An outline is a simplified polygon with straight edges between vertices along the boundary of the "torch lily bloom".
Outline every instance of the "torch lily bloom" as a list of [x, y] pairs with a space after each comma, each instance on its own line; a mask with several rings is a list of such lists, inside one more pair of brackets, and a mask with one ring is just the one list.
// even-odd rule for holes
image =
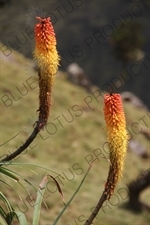
[[38, 65], [39, 85], [40, 92], [39, 95], [39, 116], [40, 128], [43, 128], [47, 122], [49, 114], [51, 108], [52, 86], [53, 86], [56, 75], [58, 69], [60, 57], [59, 56], [56, 47], [56, 42], [55, 33], [51, 21], [50, 23], [50, 18], [44, 18], [36, 17], [39, 21], [40, 22], [35, 25], [35, 49], [33, 53], [34, 57], [36, 60]]
[[120, 94], [105, 94], [104, 99], [104, 115], [106, 123], [107, 134], [107, 138], [109, 143], [110, 157], [110, 167], [108, 176], [107, 181], [105, 187], [106, 194], [108, 195], [108, 199], [110, 198], [114, 191], [115, 187], [117, 183], [120, 179], [121, 178], [124, 167], [124, 160], [126, 155], [127, 147], [127, 138], [128, 140], [126, 129], [126, 125], [125, 116], [123, 108], [122, 101]]

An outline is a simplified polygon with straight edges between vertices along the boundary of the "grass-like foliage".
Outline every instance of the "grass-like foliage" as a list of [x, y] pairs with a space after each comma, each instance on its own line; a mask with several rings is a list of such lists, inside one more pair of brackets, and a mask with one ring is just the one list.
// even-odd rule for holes
[[[54, 180], [58, 189], [58, 190], [61, 195], [64, 205], [65, 205], [61, 212], [58, 215], [53, 224], [54, 225], [56, 225], [61, 217], [65, 211], [69, 206], [76, 195], [79, 191], [85, 179], [88, 174], [91, 167], [92, 166], [90, 166], [79, 185], [76, 190], [71, 197], [69, 201], [65, 204], [63, 197], [63, 194], [59, 184], [52, 175], [49, 175], [49, 174], [44, 177], [39, 185], [37, 192], [36, 199], [35, 199], [33, 215], [32, 225], [36, 225], [40, 224], [40, 219], [41, 207], [44, 196], [44, 192], [45, 192], [48, 180], [49, 177]], [[11, 204], [5, 195], [1, 192], [0, 193], [0, 200], [4, 203], [4, 207], [0, 207], [0, 212], [1, 218], [0, 216], [0, 221], [2, 225], [11, 225], [16, 220], [18, 221], [20, 225], [27, 225], [29, 224], [26, 217], [25, 213], [24, 213], [20, 211], [15, 211]], [[21, 183], [23, 181], [27, 183], [32, 186], [32, 185], [29, 181], [25, 179], [19, 174], [18, 174], [11, 169], [5, 168], [6, 165], [10, 165], [10, 164], [3, 165], [5, 164], [1, 163], [0, 170], [1, 175], [3, 175], [10, 179], [11, 179], [16, 182], [23, 188], [24, 188], [28, 195], [29, 195], [31, 199], [32, 197], [28, 191], [25, 187], [25, 185]], [[22, 163], [11, 163], [14, 165], [19, 165], [23, 166], [26, 164]], [[1, 182], [7, 186], [8, 186], [12, 187], [8, 183], [1, 180]], [[33, 167], [38, 167], [43, 168], [40, 166], [36, 166], [32, 164], [29, 165]], [[48, 168], [44, 168], [45, 170], [49, 170]], [[36, 189], [34, 186], [32, 187]], [[55, 173], [54, 170], [53, 173]]]

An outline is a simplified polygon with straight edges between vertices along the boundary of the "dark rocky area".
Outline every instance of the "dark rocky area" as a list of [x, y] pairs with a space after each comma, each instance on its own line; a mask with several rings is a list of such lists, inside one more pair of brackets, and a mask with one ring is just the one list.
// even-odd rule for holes
[[[6, 57], [10, 54], [13, 54], [11, 48], [20, 52], [26, 56], [31, 58], [34, 47], [34, 35], [33, 31], [36, 21], [35, 16], [50, 16], [55, 29], [58, 43], [58, 50], [61, 57], [61, 65], [60, 69], [65, 70], [70, 63], [76, 62], [83, 68], [93, 84], [98, 86], [104, 91], [110, 91], [112, 90], [117, 92], [128, 91], [132, 92], [137, 96], [142, 99], [145, 104], [150, 108], [150, 77], [149, 79], [150, 52], [149, 48], [150, 42], [149, 23], [150, 19], [149, 12], [150, 1], [144, 0], [139, 1], [109, 0], [65, 0], [61, 1], [57, 0], [53, 1], [45, 0], [42, 1], [38, 0], [34, 1], [24, 0], [21, 1], [15, 0], [4, 1], [0, 0], [0, 22], [1, 26], [0, 31], [0, 40], [4, 45], [0, 46], [2, 52]], [[124, 65], [125, 63], [113, 56], [112, 39], [115, 32], [122, 29], [123, 24], [131, 24], [135, 22], [140, 24], [142, 28], [140, 32], [144, 39], [144, 43], [141, 49], [142, 54], [140, 54], [136, 60], [130, 60]], [[124, 82], [119, 78], [124, 76]], [[125, 44], [129, 41], [126, 39]]]

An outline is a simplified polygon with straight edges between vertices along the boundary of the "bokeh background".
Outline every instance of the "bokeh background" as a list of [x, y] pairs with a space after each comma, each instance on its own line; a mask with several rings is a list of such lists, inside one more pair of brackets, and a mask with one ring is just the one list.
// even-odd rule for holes
[[[65, 70], [70, 63], [77, 62], [85, 71], [92, 83], [107, 91], [108, 86], [103, 85], [107, 83], [111, 85], [113, 89], [119, 92], [126, 90], [130, 91], [134, 93], [143, 100], [146, 105], [150, 108], [149, 93], [149, 70], [144, 67], [142, 63], [138, 63], [142, 70], [142, 72], [139, 76], [139, 68], [136, 66], [130, 67], [142, 58], [149, 69], [149, 47], [150, 43], [149, 18], [149, 1], [144, 0], [139, 3], [133, 0], [129, 1], [104, 1], [100, 0], [94, 1], [73, 0], [55, 1], [17, 1], [13, 0], [11, 1], [3, 1], [8, 3], [1, 8], [1, 41], [9, 47], [12, 47], [22, 53], [27, 57], [32, 57], [32, 51], [34, 47], [34, 40], [32, 30], [36, 21], [35, 17], [38, 15], [43, 16], [50, 16], [56, 32], [58, 43], [58, 50], [62, 59], [60, 69]], [[117, 88], [112, 84], [111, 80], [116, 77], [118, 78], [125, 68], [131, 73], [132, 80], [121, 85]], [[123, 47], [119, 48], [120, 41]], [[121, 32], [116, 36], [117, 31]]]

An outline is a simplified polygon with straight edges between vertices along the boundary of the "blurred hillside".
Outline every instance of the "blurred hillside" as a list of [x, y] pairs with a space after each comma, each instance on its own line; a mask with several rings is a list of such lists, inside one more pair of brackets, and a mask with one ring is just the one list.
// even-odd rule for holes
[[[92, 0], [65, 0], [61, 1], [57, 0], [53, 1], [44, 0], [42, 1], [38, 0], [34, 1], [24, 0], [20, 1], [14, 0], [10, 0], [0, 8], [0, 20], [1, 26], [0, 30], [2, 43], [8, 47], [1, 46], [2, 52], [7, 56], [12, 52], [8, 49], [11, 47], [22, 53], [27, 57], [32, 57], [32, 51], [34, 47], [34, 38], [33, 29], [36, 21], [35, 16], [50, 16], [55, 28], [58, 44], [58, 49], [61, 56], [61, 70], [65, 70], [68, 65], [73, 62], [77, 62], [86, 72], [92, 82], [104, 90], [112, 89], [117, 92], [126, 91], [131, 91], [143, 100], [150, 109], [149, 92], [149, 70], [150, 54], [149, 45], [150, 41], [149, 28], [149, 10], [150, 2], [146, 0], [140, 1], [133, 0], [129, 1], [118, 0], [116, 1]], [[123, 67], [123, 62], [112, 55], [112, 37], [118, 29], [122, 33], [122, 22], [126, 25], [134, 24], [135, 22], [141, 25], [140, 33], [143, 37], [144, 41], [141, 50], [143, 53], [141, 62], [140, 58], [133, 60], [133, 52], [128, 63]], [[124, 68], [126, 71], [126, 82], [116, 85], [116, 81], [120, 80], [120, 74], [124, 73]], [[131, 43], [131, 47], [136, 42], [136, 38], [140, 35], [135, 34]], [[128, 38], [125, 42], [125, 46], [129, 42]]]
[[[83, 89], [67, 82], [65, 73], [59, 71], [53, 91], [53, 105], [50, 118], [45, 130], [40, 132], [36, 139], [22, 155], [18, 157], [17, 161], [20, 162], [37, 164], [48, 168], [47, 170], [35, 167], [25, 166], [14, 166], [10, 164], [8, 168], [14, 170], [32, 183], [36, 188], [47, 173], [55, 176], [61, 187], [64, 195], [65, 202], [67, 202], [76, 189], [88, 168], [92, 160], [96, 159], [87, 178], [78, 194], [58, 224], [69, 224], [74, 225], [81, 224], [89, 217], [90, 212], [97, 202], [99, 197], [103, 190], [107, 175], [109, 166], [107, 159], [109, 156], [109, 152], [107, 148], [105, 125], [103, 114], [103, 93], [96, 99], [97, 92], [93, 95], [88, 93]], [[33, 68], [34, 66], [33, 61], [14, 51], [11, 55], [5, 58], [1, 52], [1, 86], [0, 91], [1, 100], [0, 105], [1, 115], [0, 119], [1, 129], [0, 128], [1, 157], [13, 151], [25, 141], [32, 131], [34, 122], [37, 120], [38, 98], [38, 77], [37, 73]], [[104, 224], [119, 225], [149, 225], [149, 214], [145, 211], [138, 214], [129, 210], [127, 205], [128, 199], [128, 189], [127, 184], [138, 177], [144, 171], [148, 170], [149, 166], [149, 158], [145, 159], [140, 157], [129, 149], [126, 160], [124, 176], [122, 180], [117, 186], [114, 197], [103, 207], [94, 223], [96, 225]], [[127, 127], [132, 141], [138, 141], [147, 151], [148, 156], [150, 155], [149, 142], [147, 138], [141, 133], [141, 127], [149, 127], [149, 112], [141, 109], [136, 108], [128, 102], [124, 102], [125, 111], [127, 122]], [[34, 203], [30, 201], [28, 193], [18, 184], [8, 179], [0, 178], [11, 186], [1, 183], [1, 190], [9, 199], [16, 210], [20, 210], [26, 214], [30, 225], [32, 217]], [[44, 197], [48, 210], [43, 203], [41, 215], [41, 225], [51, 224], [63, 207], [62, 201], [51, 179]], [[148, 204], [149, 194], [149, 190], [145, 190], [140, 197], [140, 200]], [[36, 195], [36, 191], [29, 185], [25, 184], [25, 186], [34, 199]], [[50, 171], [48, 169], [57, 172], [61, 177]], [[19, 196], [23, 199], [22, 203]], [[94, 91], [98, 91], [96, 87]]]

